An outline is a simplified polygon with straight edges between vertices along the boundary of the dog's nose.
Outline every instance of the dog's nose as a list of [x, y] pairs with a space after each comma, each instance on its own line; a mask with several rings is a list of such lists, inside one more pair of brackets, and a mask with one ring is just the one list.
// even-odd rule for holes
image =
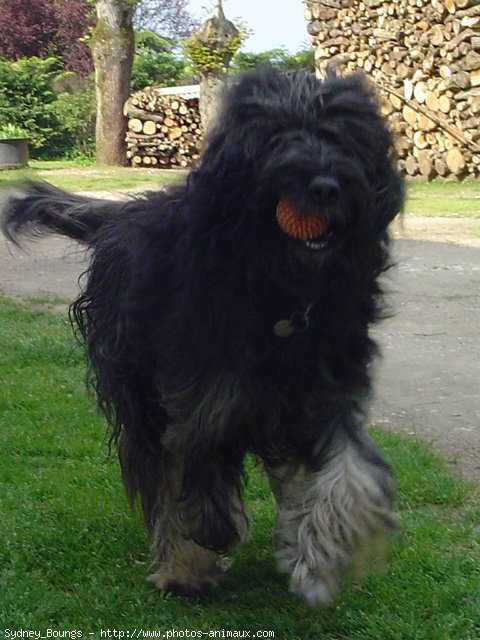
[[340, 188], [336, 179], [332, 177], [316, 177], [311, 182], [308, 190], [310, 198], [315, 198], [319, 204], [326, 205], [334, 205], [338, 200], [340, 192]]

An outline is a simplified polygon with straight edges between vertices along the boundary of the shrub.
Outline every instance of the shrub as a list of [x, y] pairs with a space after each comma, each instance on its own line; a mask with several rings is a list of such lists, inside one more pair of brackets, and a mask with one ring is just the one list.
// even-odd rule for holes
[[54, 86], [67, 75], [58, 59], [52, 57], [44, 59], [33, 57], [11, 62], [0, 59], [0, 127], [10, 124], [26, 131], [29, 138], [32, 158], [55, 158], [90, 153], [93, 147], [93, 132], [95, 108], [92, 89], [88, 86], [78, 91], [55, 91]]
[[74, 92], [63, 92], [58, 95], [57, 99], [52, 105], [52, 109], [58, 119], [59, 125], [58, 131], [59, 135], [55, 136], [57, 153], [64, 157], [75, 157], [82, 156], [93, 157], [95, 149], [95, 131], [96, 109], [95, 96], [93, 86]]
[[24, 138], [28, 137], [28, 132], [20, 127], [9, 123], [0, 127], [0, 139], [15, 139]]
[[28, 131], [33, 156], [38, 150], [48, 148], [48, 141], [57, 132], [58, 120], [52, 109], [52, 104], [58, 98], [52, 88], [52, 79], [62, 70], [56, 58], [41, 59], [34, 57], [18, 60], [14, 62], [0, 61], [0, 127], [10, 123]]

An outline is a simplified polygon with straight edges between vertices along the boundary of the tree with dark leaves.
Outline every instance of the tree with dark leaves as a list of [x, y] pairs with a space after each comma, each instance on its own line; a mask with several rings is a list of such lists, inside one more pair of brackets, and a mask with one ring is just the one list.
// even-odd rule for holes
[[10, 60], [16, 60], [22, 57], [40, 57], [48, 55], [56, 30], [56, 16], [53, 4], [47, 0], [24, 0], [20, 2], [16, 0], [0, 0], [0, 56]]
[[95, 23], [94, 13], [91, 4], [88, 0], [54, 0], [55, 13], [57, 22], [57, 31], [55, 37], [55, 43], [58, 54], [67, 70], [78, 72], [83, 75], [93, 72], [93, 62], [91, 52], [85, 38]]
[[0, 57], [13, 61], [26, 57], [45, 57], [53, 54], [58, 56], [66, 70], [78, 72], [83, 75], [93, 72], [93, 64], [88, 45], [80, 39], [85, 36], [94, 22], [89, 0], [25, 0], [21, 3], [16, 0], [0, 0]]

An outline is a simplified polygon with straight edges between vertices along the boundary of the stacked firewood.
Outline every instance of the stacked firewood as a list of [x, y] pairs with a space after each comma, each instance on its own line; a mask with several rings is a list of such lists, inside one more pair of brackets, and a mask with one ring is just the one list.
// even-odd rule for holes
[[133, 166], [169, 168], [184, 168], [189, 166], [199, 158], [202, 135], [198, 102], [198, 87], [179, 87], [174, 90], [169, 90], [152, 87], [148, 87], [133, 94], [126, 102], [124, 111], [128, 119], [128, 130], [126, 135], [127, 149], [127, 156]]
[[305, 14], [312, 43], [316, 48], [316, 62], [319, 74], [323, 75], [328, 64], [347, 72], [362, 69], [374, 80], [381, 91], [385, 114], [389, 116], [393, 128], [397, 133], [397, 144], [401, 167], [410, 176], [420, 175], [426, 178], [454, 176], [480, 176], [480, 0], [309, 0]]

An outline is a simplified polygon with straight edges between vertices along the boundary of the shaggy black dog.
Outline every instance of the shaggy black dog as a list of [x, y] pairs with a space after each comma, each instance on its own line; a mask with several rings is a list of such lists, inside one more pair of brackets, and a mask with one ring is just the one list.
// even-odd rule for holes
[[43, 185], [30, 184], [25, 195], [11, 200], [4, 215], [4, 232], [13, 240], [21, 232], [54, 231], [91, 246], [92, 256], [83, 292], [73, 304], [70, 312], [86, 343], [90, 362], [89, 379], [113, 430], [126, 488], [132, 501], [139, 496], [159, 570], [151, 578], [158, 588], [194, 593], [218, 582], [226, 564], [221, 555], [246, 535], [248, 518], [242, 499], [245, 453], [254, 452], [263, 462], [279, 507], [274, 537], [279, 570], [290, 574], [291, 590], [313, 605], [329, 602], [344, 574], [359, 571], [382, 551], [386, 532], [394, 526], [392, 478], [388, 467], [360, 424], [370, 391], [369, 366], [376, 349], [368, 330], [382, 310], [379, 277], [388, 265], [388, 225], [402, 207], [403, 187], [394, 163], [391, 140], [372, 90], [361, 76], [331, 77], [322, 82], [304, 73], [285, 75], [269, 69], [245, 75], [228, 90], [218, 122], [207, 143], [200, 165], [181, 186], [121, 203], [87, 199]]

